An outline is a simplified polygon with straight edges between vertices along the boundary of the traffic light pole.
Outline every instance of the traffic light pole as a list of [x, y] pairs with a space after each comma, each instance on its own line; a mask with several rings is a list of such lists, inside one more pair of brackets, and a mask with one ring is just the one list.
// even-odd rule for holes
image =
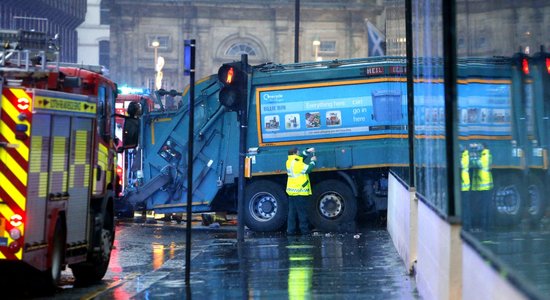
[[193, 171], [194, 127], [194, 108], [195, 102], [194, 98], [195, 88], [195, 39], [192, 40], [185, 40], [185, 67], [184, 65], [185, 74], [190, 76], [188, 104], [189, 121], [188, 130], [188, 152], [187, 159], [188, 157], [187, 170], [187, 203], [186, 226], [186, 241], [185, 248], [186, 252], [185, 259], [185, 282], [188, 287], [190, 283], [191, 253], [191, 239], [192, 201]]
[[[239, 150], [239, 167], [238, 190], [238, 219], [237, 238], [238, 242], [244, 242], [244, 198], [245, 178], [244, 173], [245, 169], [246, 147], [246, 139], [248, 122], [247, 118], [248, 112], [248, 93], [240, 95], [241, 99], [238, 100], [241, 101], [240, 108], [238, 112], [238, 116], [240, 125]], [[241, 69], [248, 77], [248, 58], [246, 54], [241, 54]], [[247, 86], [248, 84], [248, 80], [246, 80]], [[245, 87], [248, 91], [248, 86]]]

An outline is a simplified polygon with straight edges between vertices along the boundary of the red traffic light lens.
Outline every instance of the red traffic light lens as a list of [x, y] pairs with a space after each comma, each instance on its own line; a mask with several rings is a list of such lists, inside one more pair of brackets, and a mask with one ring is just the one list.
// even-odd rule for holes
[[550, 58], [546, 58], [545, 60], [546, 64], [546, 69], [548, 74], [550, 74]]
[[529, 75], [529, 66], [527, 58], [523, 58], [522, 61], [522, 69], [523, 73], [527, 75], [528, 73]]

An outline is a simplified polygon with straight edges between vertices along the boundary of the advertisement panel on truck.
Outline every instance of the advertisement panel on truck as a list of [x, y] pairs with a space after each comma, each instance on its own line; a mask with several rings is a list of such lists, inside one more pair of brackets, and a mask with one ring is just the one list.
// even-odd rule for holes
[[388, 133], [392, 130], [400, 129], [404, 130], [406, 122], [401, 110], [406, 106], [405, 90], [389, 90], [387, 82], [378, 82], [371, 80], [337, 82], [320, 85], [308, 85], [284, 87], [257, 88], [257, 94], [258, 124], [260, 124], [259, 137], [260, 146], [292, 144], [307, 142], [324, 142], [363, 139], [368, 136]]

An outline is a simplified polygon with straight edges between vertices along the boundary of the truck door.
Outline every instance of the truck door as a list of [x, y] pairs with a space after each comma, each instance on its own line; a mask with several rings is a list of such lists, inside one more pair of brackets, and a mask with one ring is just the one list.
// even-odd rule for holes
[[106, 104], [106, 89], [103, 85], [98, 88], [97, 111], [97, 131], [94, 145], [95, 157], [93, 176], [93, 196], [100, 196], [104, 194], [107, 181], [107, 174], [109, 163], [108, 145], [104, 140], [104, 135], [108, 127], [108, 120], [106, 112], [107, 109]]

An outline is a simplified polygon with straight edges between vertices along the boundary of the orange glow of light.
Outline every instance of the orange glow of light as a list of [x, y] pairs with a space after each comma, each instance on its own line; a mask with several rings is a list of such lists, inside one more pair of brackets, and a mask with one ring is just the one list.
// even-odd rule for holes
[[164, 245], [160, 244], [153, 244], [153, 270], [156, 270], [160, 268], [164, 262]]
[[526, 75], [529, 74], [529, 67], [528, 60], [525, 58], [523, 58], [522, 61], [522, 70]]
[[550, 74], [550, 58], [546, 58], [546, 65], [547, 73]]
[[173, 242], [171, 242], [170, 245], [169, 255], [169, 259], [173, 259], [175, 256], [176, 244]]
[[227, 73], [226, 82], [227, 84], [231, 84], [233, 80], [234, 72], [234, 68], [232, 67], [230, 67]]

